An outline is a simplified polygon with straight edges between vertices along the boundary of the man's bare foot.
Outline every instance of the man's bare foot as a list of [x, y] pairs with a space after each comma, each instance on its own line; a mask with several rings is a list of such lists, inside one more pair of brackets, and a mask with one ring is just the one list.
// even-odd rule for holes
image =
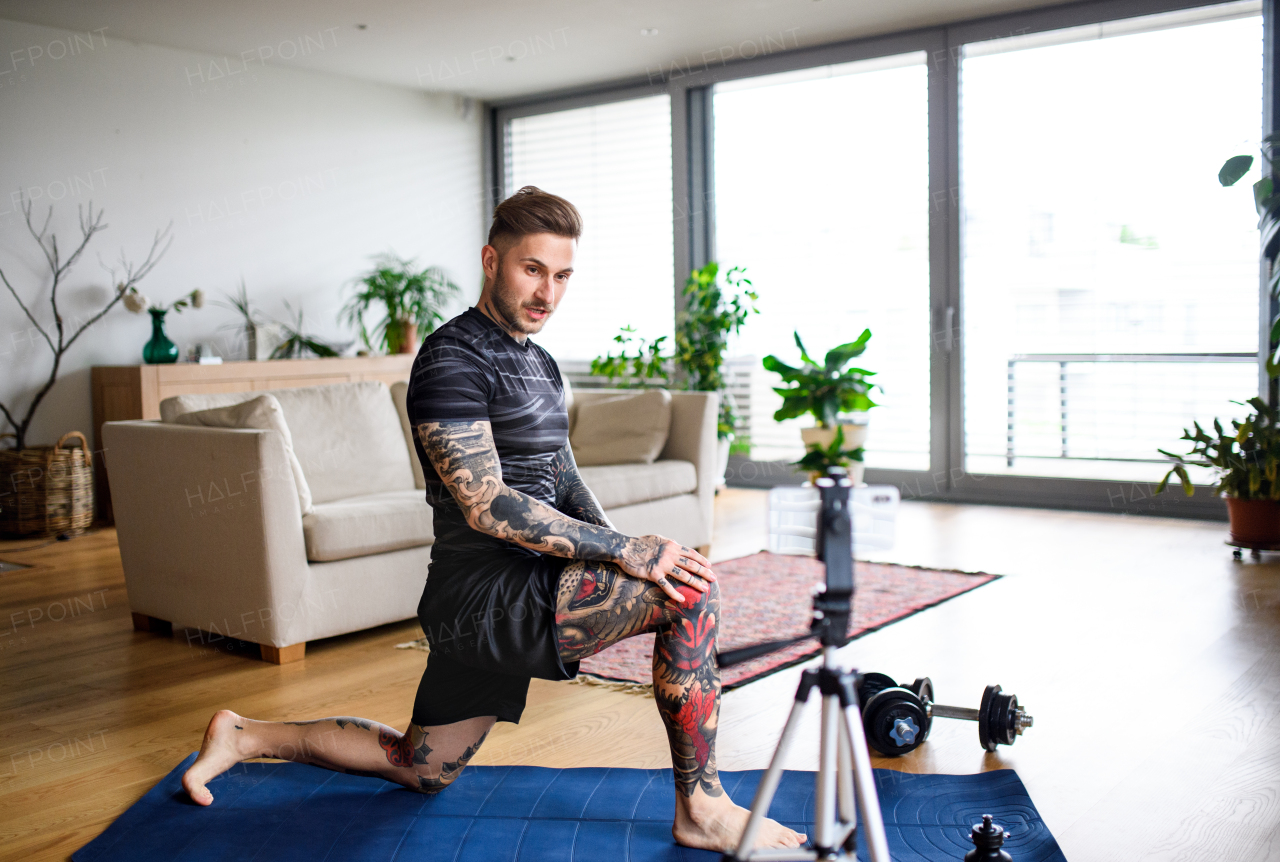
[[[689, 847], [725, 853], [736, 849], [749, 819], [750, 811], [734, 804], [726, 793], [712, 798], [699, 787], [692, 799], [678, 799], [672, 832], [677, 843]], [[804, 844], [808, 836], [790, 829], [771, 819], [764, 818], [757, 833], [756, 846], [762, 848], [796, 848]]]
[[213, 796], [205, 784], [250, 755], [242, 753], [239, 743], [237, 723], [243, 724], [241, 717], [229, 710], [220, 710], [212, 718], [205, 733], [201, 749], [196, 761], [183, 775], [182, 784], [193, 801], [203, 806], [209, 806], [213, 801]]

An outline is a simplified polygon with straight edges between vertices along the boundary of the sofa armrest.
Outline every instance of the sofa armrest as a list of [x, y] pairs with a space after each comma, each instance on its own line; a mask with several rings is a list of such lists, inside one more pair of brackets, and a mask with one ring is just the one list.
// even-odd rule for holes
[[667, 443], [659, 455], [660, 459], [684, 460], [694, 464], [697, 477], [696, 493], [699, 500], [699, 507], [705, 518], [707, 540], [709, 544], [714, 522], [714, 497], [719, 478], [717, 472], [719, 397], [715, 392], [672, 391], [672, 418]]
[[275, 431], [188, 426], [142, 421], [104, 423], [105, 462], [112, 490], [118, 536], [132, 611], [187, 627], [278, 647], [292, 644], [290, 620], [297, 621], [306, 583], [307, 565], [297, 491], [281, 437]]

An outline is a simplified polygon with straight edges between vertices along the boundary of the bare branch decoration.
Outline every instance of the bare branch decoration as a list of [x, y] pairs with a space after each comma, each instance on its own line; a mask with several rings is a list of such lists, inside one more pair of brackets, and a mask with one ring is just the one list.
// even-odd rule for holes
[[[33, 204], [23, 195], [21, 207], [28, 230], [39, 246], [48, 266], [52, 280], [49, 301], [56, 329], [56, 338], [41, 324], [1, 269], [0, 278], [27, 318], [44, 339], [54, 356], [49, 377], [33, 397], [23, 418], [19, 421], [8, 405], [0, 402], [0, 411], [16, 436], [15, 449], [25, 448], [27, 435], [37, 409], [55, 383], [65, 354], [84, 332], [128, 296], [136, 293], [138, 283], [153, 270], [169, 249], [172, 242], [172, 224], [156, 232], [152, 245], [144, 261], [136, 267], [121, 254], [122, 278], [116, 284], [115, 293], [103, 307], [82, 324], [68, 338], [58, 303], [58, 290], [95, 235], [109, 227], [103, 221], [104, 211], [100, 208], [95, 212], [92, 202], [79, 210], [80, 242], [65, 260], [61, 259], [56, 234], [48, 233], [54, 209], [51, 205], [41, 228], [37, 231], [33, 218]], [[116, 278], [115, 270], [110, 270], [114, 282]]]

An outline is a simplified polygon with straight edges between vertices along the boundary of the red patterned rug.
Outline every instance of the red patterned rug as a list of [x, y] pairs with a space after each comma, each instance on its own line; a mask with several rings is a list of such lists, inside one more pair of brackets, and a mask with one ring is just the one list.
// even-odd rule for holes
[[[826, 579], [824, 565], [812, 557], [763, 553], [714, 564], [721, 591], [721, 616], [718, 649], [722, 651], [759, 642], [803, 634], [807, 629], [813, 591]], [[889, 564], [858, 562], [855, 602], [849, 632], [851, 638], [861, 636], [994, 580], [996, 575], [937, 570]], [[581, 662], [580, 670], [588, 684], [596, 682], [639, 692], [649, 688], [652, 680], [651, 659], [655, 635], [643, 635], [629, 639]], [[727, 691], [814, 656], [820, 651], [816, 641], [809, 641], [722, 671], [722, 685]]]

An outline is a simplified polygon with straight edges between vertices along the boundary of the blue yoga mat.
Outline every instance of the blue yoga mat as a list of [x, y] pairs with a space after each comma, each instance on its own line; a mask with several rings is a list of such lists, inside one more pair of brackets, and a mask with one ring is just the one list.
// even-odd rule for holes
[[[671, 770], [470, 766], [452, 786], [437, 796], [425, 796], [376, 778], [345, 775], [297, 763], [242, 763], [209, 784], [216, 802], [206, 809], [193, 804], [182, 789], [179, 778], [196, 757], [193, 753], [98, 837], [73, 855], [74, 862], [129, 860], [200, 862], [204, 860], [331, 862], [409, 860], [427, 862], [526, 860], [541, 862], [602, 862], [606, 860], [719, 860], [718, 854], [679, 847], [670, 835], [675, 790]], [[1005, 846], [1016, 862], [1066, 862], [1016, 774], [1010, 769], [971, 775], [920, 775], [876, 769], [876, 780], [894, 862], [959, 862], [971, 847], [968, 829], [987, 812], [1012, 833]], [[812, 836], [814, 773], [786, 772], [771, 811], [774, 818]], [[748, 806], [762, 771], [721, 772], [723, 785], [737, 803]]]

